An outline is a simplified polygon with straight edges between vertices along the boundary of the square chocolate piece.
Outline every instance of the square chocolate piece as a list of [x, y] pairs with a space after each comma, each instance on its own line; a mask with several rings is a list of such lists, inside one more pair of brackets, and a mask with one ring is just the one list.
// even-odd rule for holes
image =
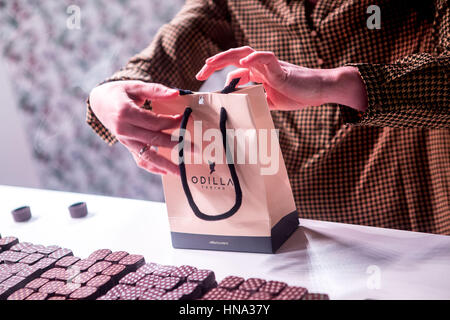
[[106, 275], [112, 277], [113, 281], [117, 281], [127, 274], [128, 271], [127, 271], [125, 266], [123, 265], [118, 264], [115, 264], [111, 265], [107, 268], [103, 270], [101, 274], [104, 275]]
[[44, 258], [40, 260], [33, 265], [35, 267], [37, 267], [45, 271], [50, 269], [53, 268], [57, 260], [52, 258]]
[[5, 238], [0, 238], [0, 251], [8, 250], [9, 249], [13, 246], [19, 243], [18, 238], [14, 237], [3, 237]]
[[27, 283], [25, 287], [28, 288], [29, 288], [35, 291], [39, 290], [40, 286], [41, 287], [50, 281], [49, 279], [45, 278], [37, 278], [31, 281], [32, 282]]
[[112, 263], [108, 261], [98, 261], [88, 269], [88, 272], [98, 274], [102, 273], [102, 272], [110, 266], [112, 265]]
[[144, 293], [140, 295], [139, 300], [157, 300], [166, 293], [165, 290], [153, 288], [154, 289], [149, 289], [144, 292]]
[[160, 265], [155, 263], [147, 263], [145, 264], [137, 270], [138, 273], [142, 273], [145, 275], [149, 275], [151, 274], [160, 267]]
[[108, 249], [99, 249], [90, 254], [88, 258], [89, 260], [100, 261], [105, 259], [108, 255], [112, 253], [112, 251]]
[[65, 256], [57, 261], [55, 265], [57, 267], [61, 267], [66, 268], [73, 265], [81, 259], [75, 256]]
[[147, 275], [136, 283], [136, 286], [141, 287], [148, 289], [154, 288], [154, 287], [164, 278], [153, 275]]
[[80, 284], [84, 285], [85, 284], [90, 280], [96, 276], [96, 274], [95, 273], [87, 272], [83, 272], [74, 277], [72, 280], [73, 283]]
[[143, 256], [141, 255], [131, 254], [126, 256], [119, 261], [119, 264], [125, 265], [129, 271], [136, 271], [137, 269], [145, 264], [145, 260]]
[[276, 295], [280, 293], [287, 285], [286, 283], [277, 281], [268, 281], [258, 290], [261, 292], [266, 292], [271, 294], [272, 295]]
[[162, 278], [155, 286], [157, 288], [162, 289], [168, 291], [172, 290], [178, 286], [182, 281], [180, 278], [174, 277], [164, 277], [166, 278]]
[[26, 300], [46, 300], [48, 296], [47, 294], [40, 292], [36, 292], [32, 294], [25, 299]]
[[256, 292], [252, 294], [247, 300], [271, 300], [273, 296], [270, 293], [266, 292]]
[[160, 265], [151, 273], [154, 275], [162, 277], [166, 277], [170, 276], [171, 273], [176, 270], [176, 266]]
[[48, 282], [39, 288], [39, 292], [40, 292], [44, 293], [48, 295], [52, 295], [61, 287], [65, 285], [66, 284], [62, 281], [54, 280]]
[[197, 268], [191, 266], [185, 265], [181, 265], [183, 266], [178, 267], [173, 271], [171, 272], [170, 276], [175, 277], [177, 277], [183, 280], [187, 279], [187, 277], [196, 271], [197, 271]]
[[187, 281], [190, 282], [195, 282], [199, 283], [202, 287], [204, 291], [215, 286], [216, 285], [215, 276], [214, 272], [210, 270], [198, 270], [188, 276]]
[[244, 278], [236, 276], [228, 276], [222, 280], [218, 285], [218, 287], [223, 288], [230, 290], [234, 290], [238, 288], [245, 280]]
[[239, 286], [239, 289], [242, 290], [246, 291], [255, 292], [264, 285], [266, 281], [262, 279], [256, 278], [249, 278], [243, 283]]
[[105, 259], [105, 261], [114, 262], [112, 263], [117, 263], [125, 257], [128, 256], [128, 253], [124, 251], [117, 251], [109, 254]]
[[302, 287], [289, 286], [287, 287], [281, 291], [279, 295], [274, 297], [273, 300], [301, 300], [306, 293], [307, 293], [307, 289]]
[[136, 273], [137, 272], [131, 272], [124, 276], [119, 282], [121, 284], [134, 285], [140, 280], [144, 277], [144, 275]]
[[81, 284], [75, 283], [66, 283], [62, 286], [58, 287], [58, 288], [55, 292], [56, 295], [59, 296], [63, 296], [67, 297], [76, 290], [81, 287]]
[[224, 298], [227, 300], [247, 300], [249, 297], [251, 293], [248, 291], [246, 291], [238, 289], [239, 290], [234, 290], [229, 292], [227, 296]]
[[225, 300], [229, 292], [229, 291], [223, 288], [218, 288], [216, 287], [207, 292], [200, 300]]
[[21, 288], [10, 295], [7, 299], [8, 300], [24, 300], [34, 292], [32, 289], [26, 288]]
[[98, 293], [97, 289], [98, 288], [85, 286], [86, 287], [81, 287], [73, 292], [69, 297], [70, 299], [83, 300], [93, 300], [97, 298], [98, 297]]
[[48, 256], [49, 258], [53, 258], [58, 260], [66, 256], [72, 256], [73, 254], [73, 252], [69, 249], [65, 248], [62, 248], [55, 251]]
[[82, 259], [80, 260], [79, 260], [74, 264], [73, 265], [74, 268], [78, 268], [81, 272], [84, 272], [88, 270], [92, 265], [96, 263], [96, 260], [90, 259]]
[[182, 285], [175, 289], [175, 291], [182, 294], [182, 295], [179, 300], [192, 300], [200, 298], [202, 293], [202, 289], [200, 285], [197, 283], [191, 282], [187, 282], [182, 284]]
[[20, 260], [20, 263], [25, 263], [29, 265], [33, 264], [40, 260], [41, 259], [45, 256], [39, 253], [33, 253], [31, 254], [30, 254], [24, 258]]
[[144, 288], [136, 287], [129, 287], [125, 292], [120, 295], [119, 300], [138, 300], [141, 295], [145, 292], [145, 290]]
[[307, 293], [303, 296], [302, 300], [329, 300], [329, 298], [328, 294], [316, 293]]

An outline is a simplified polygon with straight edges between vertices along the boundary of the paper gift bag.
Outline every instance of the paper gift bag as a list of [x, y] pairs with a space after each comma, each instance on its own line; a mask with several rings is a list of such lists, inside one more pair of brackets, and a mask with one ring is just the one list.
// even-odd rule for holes
[[168, 131], [179, 143], [174, 149], [160, 148], [157, 152], [179, 164], [180, 176], [168, 175], [162, 177], [173, 246], [177, 248], [203, 249], [233, 251], [274, 253], [298, 226], [298, 216], [283, 158], [280, 150], [277, 133], [272, 122], [263, 87], [258, 85], [234, 89], [237, 80], [233, 82], [221, 92], [207, 93], [198, 92], [181, 95], [174, 99], [156, 101], [152, 102], [154, 112], [164, 114], [183, 114], [180, 130]]

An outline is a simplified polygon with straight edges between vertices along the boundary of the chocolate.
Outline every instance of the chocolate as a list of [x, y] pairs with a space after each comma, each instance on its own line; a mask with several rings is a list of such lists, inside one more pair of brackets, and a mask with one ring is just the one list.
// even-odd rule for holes
[[107, 295], [113, 296], [117, 299], [123, 294], [133, 287], [127, 285], [121, 284], [119, 284], [110, 289], [107, 293]]
[[37, 245], [32, 247], [37, 250], [37, 252], [45, 255], [49, 255], [62, 248], [58, 247], [60, 246], [53, 245], [49, 246]]
[[188, 276], [198, 270], [197, 269], [197, 268], [191, 266], [185, 265], [181, 265], [183, 266], [178, 267], [173, 271], [170, 274], [170, 276], [175, 277], [177, 277], [184, 280], [187, 279]]
[[249, 297], [251, 293], [248, 291], [246, 291], [238, 289], [239, 290], [234, 290], [229, 292], [227, 296], [224, 298], [227, 300], [245, 300]]
[[117, 263], [121, 260], [128, 255], [128, 253], [124, 251], [117, 251], [110, 253], [106, 258], [105, 256], [105, 261], [114, 262], [112, 263]]
[[87, 271], [92, 265], [96, 263], [96, 260], [90, 259], [80, 259], [82, 260], [78, 260], [73, 266], [74, 268], [78, 268], [81, 272]]
[[28, 255], [27, 253], [20, 252], [8, 250], [9, 251], [4, 251], [0, 253], [0, 262], [2, 261], [6, 263], [15, 263], [22, 259]]
[[56, 292], [55, 290], [55, 295], [59, 296], [63, 296], [67, 297], [76, 290], [81, 287], [81, 284], [75, 283], [65, 283], [65, 284], [57, 288]]
[[14, 275], [18, 274], [21, 271], [26, 267], [28, 267], [28, 265], [24, 263], [15, 263], [10, 265], [9, 272], [13, 274]]
[[84, 300], [92, 300], [98, 297], [99, 295], [97, 289], [98, 288], [85, 286], [86, 287], [82, 287], [76, 290], [69, 296], [71, 299]]
[[128, 290], [127, 290], [121, 294], [120, 295], [119, 300], [137, 300], [145, 291], [145, 289], [138, 287], [129, 287]]
[[108, 249], [99, 249], [90, 254], [88, 258], [90, 260], [98, 261], [103, 260], [110, 254], [112, 253], [112, 251]]
[[215, 276], [214, 272], [210, 270], [198, 270], [188, 276], [187, 281], [192, 282], [196, 282], [200, 284], [203, 288], [204, 291], [208, 290], [208, 289], [213, 287], [216, 285]]
[[86, 217], [88, 213], [87, 206], [85, 202], [79, 202], [73, 204], [68, 207], [70, 215], [73, 218], [81, 218]]
[[167, 292], [163, 291], [165, 290], [153, 288], [155, 289], [150, 289], [146, 290], [143, 294], [140, 295], [139, 300], [157, 300]]
[[28, 265], [25, 267], [16, 274], [19, 276], [24, 277], [29, 279], [33, 279], [39, 276], [42, 272], [43, 271], [39, 268], [33, 265], [34, 266], [28, 266]]
[[301, 300], [306, 293], [307, 293], [307, 289], [302, 287], [299, 287], [289, 286], [287, 287], [281, 291], [279, 295], [273, 298], [273, 300]]
[[112, 279], [110, 276], [104, 275], [98, 275], [88, 281], [86, 285], [91, 287], [95, 287], [99, 289], [101, 289], [105, 291], [109, 290], [112, 285]]
[[162, 277], [166, 277], [170, 276], [171, 273], [177, 269], [175, 266], [161, 265], [160, 265], [156, 267], [156, 269], [151, 273], [154, 275]]
[[[21, 251], [26, 248], [32, 246], [32, 243], [26, 242], [22, 242], [18, 243], [11, 247], [10, 250], [17, 251]], [[31, 253], [37, 252], [35, 251]]]
[[247, 300], [271, 300], [273, 296], [270, 293], [266, 292], [256, 292], [252, 294], [251, 295]]
[[52, 258], [43, 258], [34, 264], [33, 266], [41, 269], [44, 271], [48, 270], [54, 267], [55, 264], [57, 260]]
[[3, 251], [10, 249], [13, 246], [19, 243], [18, 238], [14, 237], [3, 237], [5, 238], [0, 238], [0, 252]]
[[287, 285], [286, 283], [277, 281], [268, 281], [258, 290], [261, 292], [266, 292], [270, 294], [275, 295], [279, 294]]
[[84, 285], [85, 284], [90, 280], [96, 276], [96, 274], [94, 273], [88, 272], [84, 272], [82, 273], [81, 273], [76, 276], [71, 280], [73, 283], [80, 284]]
[[62, 281], [55, 280], [51, 280], [39, 288], [38, 291], [44, 293], [48, 295], [52, 295], [61, 287], [65, 285], [66, 284]]
[[216, 287], [207, 292], [200, 300], [225, 300], [229, 292], [229, 291], [223, 288], [218, 288]]
[[121, 279], [120, 279], [119, 283], [122, 284], [133, 285], [137, 283], [138, 281], [144, 277], [142, 274], [139, 274], [135, 272], [130, 272], [132, 273], [129, 273]]
[[329, 300], [329, 298], [328, 294], [314, 293], [307, 293], [303, 296], [302, 300]]
[[200, 298], [201, 294], [202, 294], [202, 290], [201, 286], [197, 283], [191, 282], [186, 282], [188, 283], [184, 283], [176, 289], [174, 290], [177, 292], [182, 294], [179, 300], [192, 300]]
[[107, 268], [103, 270], [101, 274], [104, 275], [106, 275], [112, 277], [113, 281], [117, 281], [127, 274], [128, 271], [127, 271], [125, 266], [123, 265], [118, 264], [115, 264], [111, 265]]
[[172, 290], [178, 286], [182, 280], [180, 278], [174, 277], [164, 277], [166, 278], [162, 278], [155, 286], [157, 288], [162, 289], [168, 291]]
[[1, 289], [0, 292], [0, 300], [4, 300], [5, 299], [11, 294], [15, 291], [23, 287], [26, 281], [26, 279], [22, 277], [16, 276], [11, 276], [0, 284]]
[[147, 275], [136, 283], [136, 286], [141, 287], [143, 287], [149, 289], [154, 287], [164, 278], [153, 275]]
[[25, 263], [30, 265], [35, 263], [41, 259], [45, 256], [39, 253], [32, 253], [20, 260], [21, 263]]
[[73, 254], [73, 253], [70, 249], [64, 248], [60, 248], [62, 249], [58, 249], [52, 253], [47, 257], [52, 258], [53, 258], [58, 260], [66, 256], [72, 256]]
[[10, 295], [7, 299], [8, 300], [24, 300], [34, 292], [32, 289], [26, 288], [21, 288]]
[[253, 292], [255, 292], [264, 285], [266, 281], [262, 279], [256, 278], [249, 278], [240, 285], [239, 288], [241, 290]]
[[92, 273], [99, 274], [110, 266], [111, 266], [112, 263], [108, 261], [98, 261], [88, 269], [88, 272]]
[[235, 276], [228, 276], [222, 280], [218, 285], [218, 287], [223, 288], [230, 290], [234, 290], [238, 288], [245, 280], [244, 278]]
[[26, 288], [29, 288], [36, 291], [41, 287], [50, 281], [49, 279], [45, 278], [37, 278], [33, 280], [25, 285]]
[[25, 222], [31, 219], [31, 211], [29, 206], [22, 206], [11, 211], [11, 213], [15, 222]]
[[66, 300], [66, 297], [62, 296], [54, 296], [47, 299], [48, 300]]
[[41, 276], [42, 278], [46, 278], [50, 280], [54, 280], [57, 278], [63, 278], [66, 271], [64, 268], [51, 268], [43, 273]]
[[65, 256], [57, 261], [55, 265], [57, 267], [62, 267], [66, 268], [73, 265], [74, 264], [78, 261], [80, 260], [80, 258], [73, 256]]
[[128, 270], [132, 271], [136, 271], [137, 269], [145, 264], [145, 258], [141, 255], [131, 254], [126, 256], [119, 261], [119, 264], [121, 264], [127, 267]]
[[8, 272], [0, 272], [0, 286], [1, 284], [1, 283], [12, 276], [13, 276], [13, 274]]
[[166, 293], [157, 300], [181, 300], [183, 296], [184, 296], [182, 292], [172, 291]]
[[147, 263], [145, 264], [137, 270], [138, 273], [142, 273], [146, 275], [152, 274], [152, 273], [160, 267], [160, 265], [155, 263]]
[[40, 292], [36, 292], [32, 294], [25, 299], [26, 300], [46, 300], [48, 296], [47, 294]]

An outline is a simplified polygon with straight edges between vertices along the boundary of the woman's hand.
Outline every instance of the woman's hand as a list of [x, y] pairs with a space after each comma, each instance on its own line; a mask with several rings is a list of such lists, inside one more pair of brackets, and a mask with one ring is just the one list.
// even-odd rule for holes
[[[138, 166], [148, 171], [159, 174], [165, 174], [169, 172], [173, 174], [179, 174], [178, 167], [169, 160], [161, 156], [154, 150], [146, 146], [159, 147], [173, 147], [179, 142], [171, 140], [171, 136], [160, 131], [173, 128], [180, 126], [181, 115], [163, 115], [141, 108], [146, 100], [170, 99], [179, 95], [178, 90], [172, 89], [159, 84], [149, 83], [138, 81], [115, 81], [98, 86], [91, 91], [89, 99], [92, 110], [101, 123], [115, 135], [118, 141], [126, 147], [132, 154]], [[140, 154], [141, 150], [145, 151]]]
[[263, 84], [266, 92], [270, 109], [287, 110], [297, 110], [307, 106], [316, 106], [326, 103], [336, 103], [346, 105], [360, 111], [364, 111], [367, 107], [367, 97], [365, 87], [357, 69], [353, 67], [343, 67], [332, 69], [311, 69], [291, 64], [277, 59], [273, 52], [257, 51], [247, 46], [225, 51], [207, 59], [204, 66], [196, 76], [197, 80], [205, 80], [213, 73], [230, 65], [240, 68], [228, 74], [227, 79], [227, 84], [234, 78], [240, 78], [238, 85], [242, 85], [251, 81]]

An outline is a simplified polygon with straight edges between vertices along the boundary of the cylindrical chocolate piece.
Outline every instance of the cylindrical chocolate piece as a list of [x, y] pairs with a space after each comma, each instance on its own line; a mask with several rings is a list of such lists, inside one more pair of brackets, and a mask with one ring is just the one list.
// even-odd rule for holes
[[25, 206], [15, 209], [11, 212], [13, 217], [14, 221], [19, 222], [25, 222], [31, 219], [31, 211], [29, 206]]
[[87, 206], [85, 202], [77, 202], [79, 203], [75, 203], [70, 206], [69, 207], [69, 211], [72, 218], [81, 218], [87, 216], [88, 212], [87, 210]]

